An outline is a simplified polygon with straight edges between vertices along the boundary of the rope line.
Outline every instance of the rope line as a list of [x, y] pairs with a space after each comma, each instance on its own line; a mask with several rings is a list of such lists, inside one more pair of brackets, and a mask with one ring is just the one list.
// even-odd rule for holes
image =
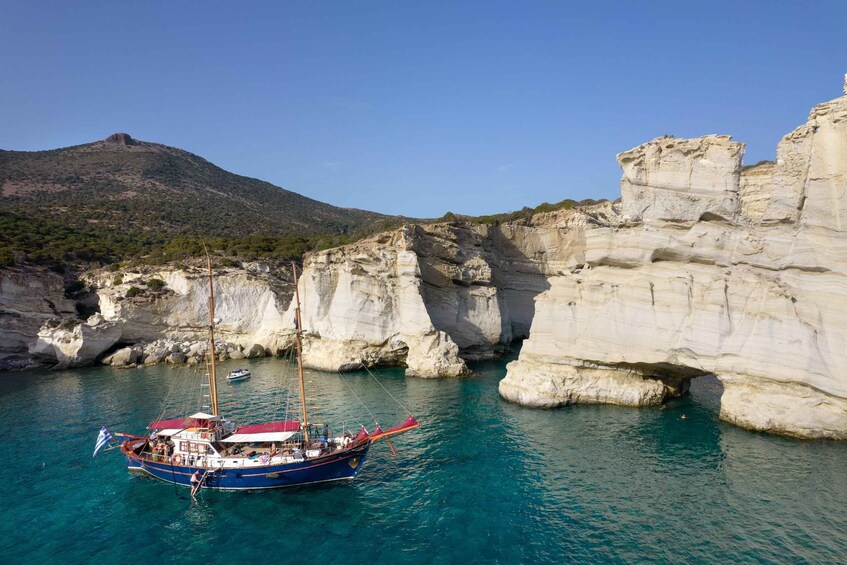
[[380, 386], [399, 406], [405, 410], [407, 414], [412, 414], [405, 405], [404, 405], [391, 394], [370, 370], [366, 365], [365, 369], [370, 375]]
[[348, 388], [353, 395], [365, 409], [369, 414], [374, 421], [378, 425], [375, 415], [371, 411], [367, 406], [360, 398], [349, 384], [343, 374], [339, 370], [338, 373], [342, 380]]

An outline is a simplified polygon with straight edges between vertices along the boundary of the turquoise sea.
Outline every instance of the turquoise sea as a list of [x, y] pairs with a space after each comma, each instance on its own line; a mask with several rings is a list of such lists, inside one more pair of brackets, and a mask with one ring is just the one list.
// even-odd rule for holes
[[[203, 491], [194, 503], [185, 489], [128, 474], [118, 450], [91, 456], [101, 422], [114, 431], [140, 432], [149, 421], [163, 414], [162, 396], [171, 396], [164, 416], [179, 416], [199, 406], [191, 371], [160, 366], [127, 370], [96, 368], [56, 372], [38, 371], [0, 374], [0, 477], [3, 485], [0, 560], [4, 563], [331, 563], [601, 563], [605, 562], [832, 563], [847, 561], [847, 444], [793, 440], [744, 431], [719, 422], [714, 383], [695, 383], [693, 394], [664, 408], [634, 409], [605, 406], [581, 406], [549, 411], [525, 409], [500, 400], [496, 385], [505, 373], [505, 361], [475, 364], [476, 375], [462, 380], [404, 379], [400, 370], [379, 370], [380, 383], [421, 421], [423, 428], [395, 438], [396, 458], [384, 442], [375, 445], [356, 482], [247, 493]], [[402, 422], [406, 414], [367, 372], [348, 375], [309, 373], [310, 385], [323, 387], [313, 400], [319, 417], [338, 412], [337, 424], [373, 429], [373, 419], [349, 392], [359, 396], [383, 428]], [[275, 359], [224, 364], [223, 371], [247, 364], [254, 378], [237, 384], [221, 384], [221, 411], [238, 422], [280, 416], [287, 364]]]

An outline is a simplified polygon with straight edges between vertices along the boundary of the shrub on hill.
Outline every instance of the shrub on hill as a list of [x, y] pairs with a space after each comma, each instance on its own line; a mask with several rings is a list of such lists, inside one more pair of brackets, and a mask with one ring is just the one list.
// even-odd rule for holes
[[435, 222], [444, 222], [448, 223], [462, 220], [478, 224], [496, 224], [519, 221], [530, 217], [536, 214], [571, 209], [575, 207], [594, 205], [607, 200], [603, 199], [600, 200], [588, 199], [577, 201], [570, 199], [565, 199], [555, 204], [543, 203], [533, 208], [525, 207], [518, 211], [498, 214], [478, 216], [460, 216], [449, 211]]

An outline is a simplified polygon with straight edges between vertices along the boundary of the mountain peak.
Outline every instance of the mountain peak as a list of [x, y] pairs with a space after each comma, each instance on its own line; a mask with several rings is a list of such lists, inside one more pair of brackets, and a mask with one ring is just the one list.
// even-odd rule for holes
[[110, 143], [127, 146], [128, 145], [135, 145], [135, 142], [129, 134], [125, 133], [115, 133], [109, 136], [104, 140], [108, 143]]

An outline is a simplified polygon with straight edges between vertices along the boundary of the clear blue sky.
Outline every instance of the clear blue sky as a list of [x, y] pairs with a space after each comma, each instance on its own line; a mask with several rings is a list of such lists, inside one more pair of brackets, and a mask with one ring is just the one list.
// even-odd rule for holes
[[366, 1], [273, 3], [253, 2], [0, 2], [0, 149], [37, 150], [91, 142], [118, 131], [191, 151], [230, 171], [256, 177], [316, 199], [338, 205], [417, 217], [436, 217], [448, 211], [474, 215], [508, 211], [565, 198], [618, 198], [620, 173], [614, 155], [662, 134], [690, 137], [725, 132], [748, 144], [746, 163], [773, 158], [779, 137], [805, 121], [811, 105], [839, 96], [847, 63], [847, 2], [680, 2], [446, 2]]

